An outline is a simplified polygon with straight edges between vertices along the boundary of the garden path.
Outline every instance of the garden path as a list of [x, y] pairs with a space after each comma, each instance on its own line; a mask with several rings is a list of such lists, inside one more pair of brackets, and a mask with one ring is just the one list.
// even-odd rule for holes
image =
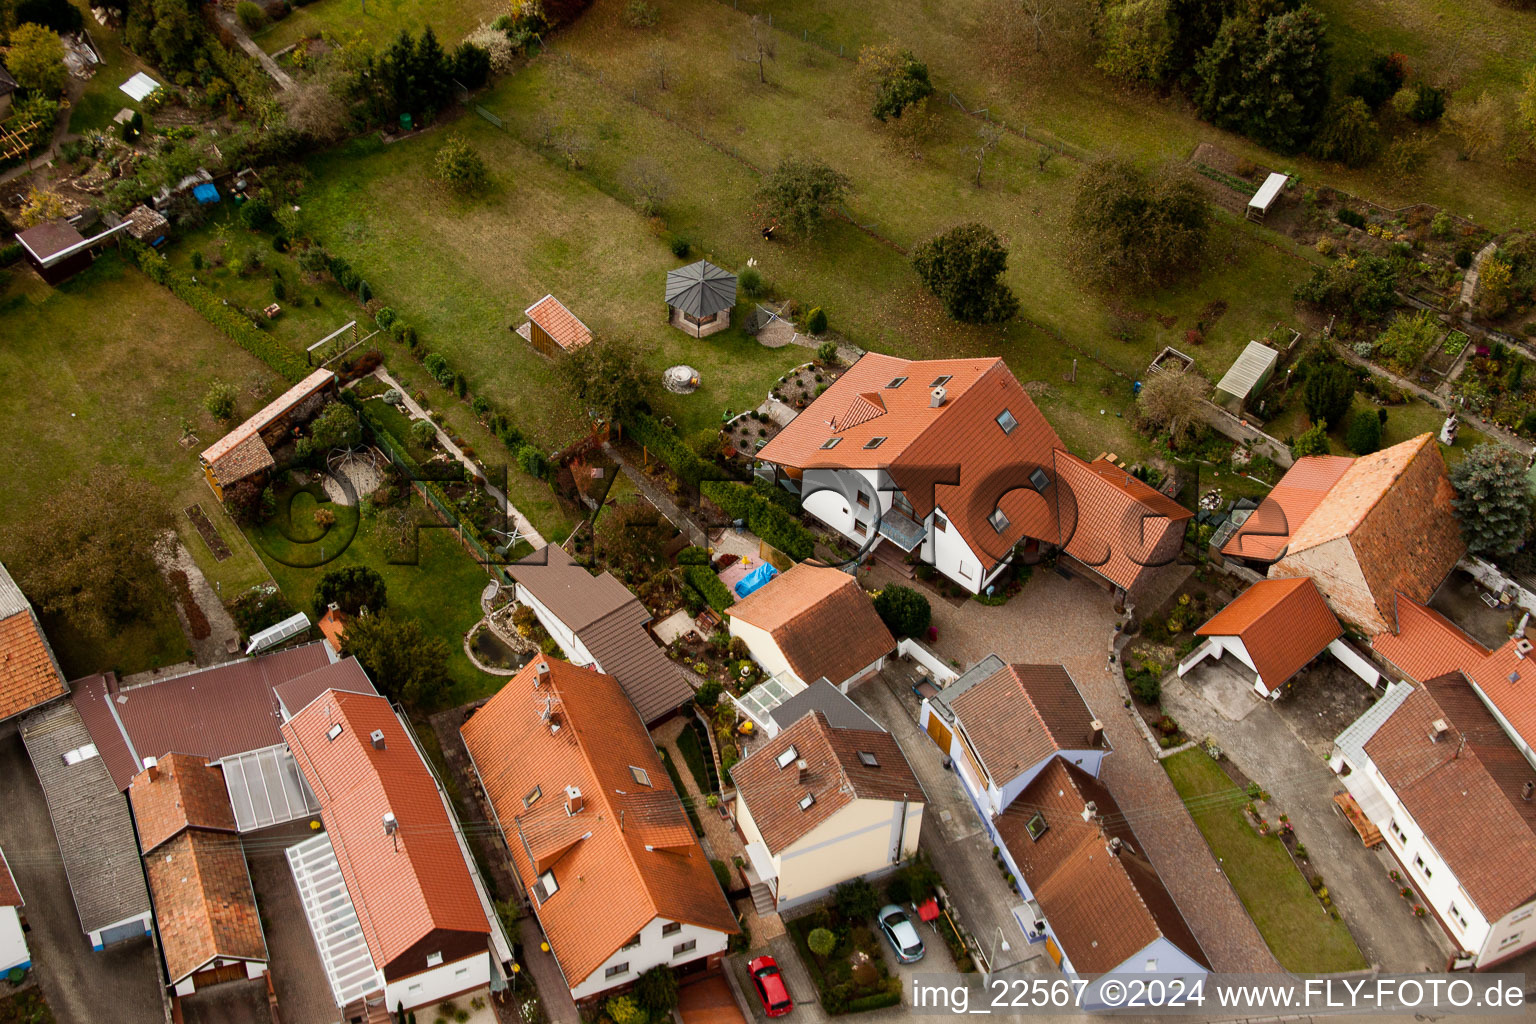
[[604, 453], [614, 460], [638, 491], [678, 529], [688, 537], [690, 543], [700, 547], [708, 546], [708, 536], [706, 531], [674, 501], [651, 481], [646, 475], [635, 467], [610, 443], [604, 442], [602, 446]]
[[284, 92], [294, 88], [295, 84], [293, 80], [275, 61], [251, 39], [244, 26], [232, 10], [225, 8], [215, 8], [216, 16], [223, 27], [227, 29], [241, 49], [260, 64], [263, 69]]

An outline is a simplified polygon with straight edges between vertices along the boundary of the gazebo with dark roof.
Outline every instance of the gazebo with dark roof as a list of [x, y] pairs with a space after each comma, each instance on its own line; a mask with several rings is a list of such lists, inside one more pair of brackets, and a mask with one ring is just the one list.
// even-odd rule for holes
[[667, 273], [665, 295], [670, 311], [670, 323], [699, 338], [728, 329], [736, 299], [737, 277], [704, 259]]

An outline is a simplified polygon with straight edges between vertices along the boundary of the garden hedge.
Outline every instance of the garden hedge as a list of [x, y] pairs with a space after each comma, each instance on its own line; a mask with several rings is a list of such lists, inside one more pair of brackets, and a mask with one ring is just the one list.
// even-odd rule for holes
[[719, 579], [708, 565], [688, 565], [685, 569], [685, 577], [689, 583], [706, 601], [716, 611], [726, 613], [734, 602], [730, 591]]
[[675, 433], [649, 414], [636, 411], [628, 414], [624, 419], [624, 427], [631, 438], [661, 460], [688, 486], [698, 488], [705, 480], [718, 480], [726, 477], [724, 471], [699, 457]]
[[745, 521], [749, 529], [761, 539], [797, 561], [803, 561], [813, 555], [815, 539], [808, 529], [783, 508], [751, 486], [729, 481], [706, 481], [701, 486], [701, 493], [721, 508], [728, 517]]
[[708, 565], [711, 559], [708, 550], [691, 545], [680, 550], [676, 557], [676, 563], [683, 566], [696, 565]]

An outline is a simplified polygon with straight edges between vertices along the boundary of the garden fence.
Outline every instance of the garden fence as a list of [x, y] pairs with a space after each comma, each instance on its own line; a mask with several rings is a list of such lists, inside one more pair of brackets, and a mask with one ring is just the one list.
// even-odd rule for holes
[[476, 104], [474, 107], [475, 112], [481, 117], [488, 122], [499, 129], [505, 130], [505, 126], [501, 118], [483, 106]]

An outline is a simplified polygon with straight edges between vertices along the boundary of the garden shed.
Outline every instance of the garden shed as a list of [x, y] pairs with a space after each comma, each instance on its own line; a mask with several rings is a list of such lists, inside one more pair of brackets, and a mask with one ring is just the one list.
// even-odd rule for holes
[[593, 336], [589, 328], [555, 297], [551, 293], [526, 309], [525, 314], [529, 319], [525, 335], [534, 348], [551, 359], [591, 344]]
[[670, 323], [697, 338], [708, 336], [728, 328], [736, 299], [737, 277], [703, 259], [684, 267], [667, 273], [665, 295], [670, 312]]
[[1287, 175], [1273, 171], [1268, 175], [1263, 183], [1251, 198], [1246, 211], [1248, 219], [1258, 221], [1263, 220], [1289, 180]]
[[57, 285], [89, 266], [103, 242], [128, 226], [125, 222], [86, 239], [69, 220], [59, 220], [39, 224], [18, 234], [16, 238], [27, 260], [48, 284]]
[[1269, 381], [1278, 362], [1279, 352], [1257, 341], [1250, 341], [1217, 385], [1215, 397], [1216, 403], [1241, 411], [1252, 397], [1262, 391]]

